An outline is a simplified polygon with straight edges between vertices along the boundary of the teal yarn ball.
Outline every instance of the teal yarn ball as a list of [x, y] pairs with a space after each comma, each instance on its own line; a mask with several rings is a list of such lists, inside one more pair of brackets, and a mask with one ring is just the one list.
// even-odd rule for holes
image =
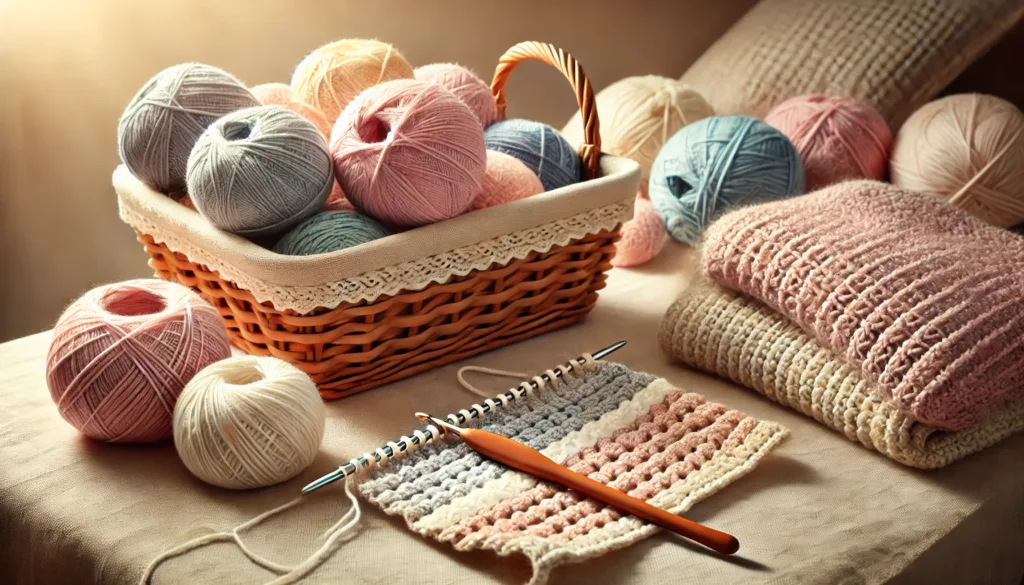
[[555, 189], [579, 182], [581, 175], [581, 161], [578, 152], [557, 130], [546, 124], [522, 119], [509, 119], [492, 124], [486, 128], [484, 135], [486, 148], [504, 153], [514, 157], [521, 161], [537, 175], [546, 191]]
[[304, 256], [327, 253], [352, 247], [388, 236], [389, 232], [377, 221], [367, 216], [347, 211], [325, 211], [316, 214], [302, 222], [282, 237], [274, 247], [274, 251], [280, 254], [298, 256]]
[[736, 206], [754, 204], [802, 194], [804, 187], [804, 172], [798, 152], [786, 136], [763, 121], [747, 116], [734, 115], [706, 118], [682, 128], [665, 143], [654, 162], [649, 183], [649, 196], [658, 212], [665, 221], [668, 232], [677, 241], [692, 245], [698, 243], [706, 226], [719, 216]]
[[282, 233], [320, 210], [334, 187], [333, 165], [326, 141], [316, 126], [297, 113], [283, 106], [271, 105], [244, 109], [219, 118], [200, 137], [189, 155], [186, 180], [189, 194], [196, 209], [212, 223], [221, 229], [249, 237], [258, 237]]

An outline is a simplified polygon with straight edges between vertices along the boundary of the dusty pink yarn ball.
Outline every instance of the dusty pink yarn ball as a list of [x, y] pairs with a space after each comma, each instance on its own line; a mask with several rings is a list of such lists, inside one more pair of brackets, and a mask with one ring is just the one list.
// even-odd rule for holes
[[455, 94], [462, 102], [466, 104], [479, 120], [482, 126], [485, 127], [498, 120], [498, 112], [494, 97], [489, 87], [483, 80], [468, 69], [460, 65], [448, 63], [438, 63], [419, 67], [414, 70], [414, 75], [417, 80], [438, 84]]
[[101, 286], [86, 293], [63, 313], [55, 326], [47, 358], [47, 383], [61, 415], [87, 437], [110, 442], [152, 442], [172, 437], [172, 419], [176, 400], [186, 384], [199, 370], [230, 355], [229, 339], [217, 310], [186, 287], [165, 281], [142, 279]]
[[893, 143], [893, 136], [883, 117], [871, 107], [852, 98], [821, 95], [808, 95], [790, 99], [773, 108], [764, 120], [785, 134], [797, 149], [804, 165], [806, 190], [811, 191], [845, 180], [864, 178], [878, 180], [884, 179]]
[[371, 87], [355, 98], [341, 114], [332, 133], [331, 146], [336, 178], [347, 197], [357, 209], [387, 224], [408, 227], [423, 225], [454, 217], [467, 210], [482, 187], [486, 161], [483, 131], [476, 117], [454, 94], [438, 85], [414, 80], [395, 80]]
[[622, 226], [620, 239], [616, 246], [616, 253], [611, 262], [613, 266], [620, 267], [638, 266], [647, 263], [658, 255], [666, 244], [668, 237], [664, 221], [658, 213], [641, 186], [635, 200], [634, 217]]
[[313, 124], [324, 135], [325, 139], [329, 139], [332, 128], [331, 124], [319, 110], [305, 103], [294, 99], [292, 89], [289, 85], [276, 82], [263, 84], [252, 87], [250, 91], [262, 105], [278, 105], [286, 107], [302, 116]]
[[486, 168], [482, 189], [473, 201], [470, 210], [482, 209], [526, 198], [543, 192], [544, 188], [536, 174], [531, 171], [526, 165], [514, 157], [494, 150], [486, 150]]

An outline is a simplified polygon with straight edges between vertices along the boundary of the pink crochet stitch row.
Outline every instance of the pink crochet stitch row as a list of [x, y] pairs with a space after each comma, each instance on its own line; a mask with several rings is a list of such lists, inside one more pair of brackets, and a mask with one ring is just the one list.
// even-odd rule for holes
[[985, 416], [988, 405], [1001, 396], [1024, 391], [1024, 240], [928, 196], [868, 180], [838, 184], [804, 197], [739, 210], [725, 216], [706, 232], [704, 267], [713, 281], [756, 298], [790, 319], [876, 382], [879, 390], [917, 420], [942, 428], [962, 430]]

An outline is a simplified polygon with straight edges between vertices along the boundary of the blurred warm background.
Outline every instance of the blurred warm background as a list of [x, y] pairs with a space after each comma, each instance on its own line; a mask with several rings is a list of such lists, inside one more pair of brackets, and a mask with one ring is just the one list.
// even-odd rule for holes
[[[581, 61], [598, 89], [626, 75], [649, 73], [677, 77], [755, 1], [751, 0], [631, 0], [573, 1], [521, 0], [513, 4], [475, 0], [357, 2], [349, 0], [252, 1], [248, 0], [0, 0], [0, 341], [49, 328], [65, 304], [98, 283], [150, 275], [145, 256], [130, 229], [119, 221], [110, 176], [118, 161], [115, 138], [118, 116], [135, 92], [151, 75], [176, 62], [199, 61], [225, 68], [249, 84], [289, 80], [292, 69], [305, 54], [328, 41], [348, 37], [376, 37], [396, 44], [414, 66], [439, 61], [458, 61], [488, 78], [496, 60], [507, 47], [528, 39], [549, 41], [570, 51]], [[570, 90], [557, 72], [538, 64], [517, 69], [510, 86], [511, 113], [560, 126], [576, 108]], [[1000, 74], [1000, 63], [1012, 63], [1024, 49], [1020, 27], [957, 81], [957, 91], [989, 91], [1021, 104], [1024, 98], [1020, 76]]]

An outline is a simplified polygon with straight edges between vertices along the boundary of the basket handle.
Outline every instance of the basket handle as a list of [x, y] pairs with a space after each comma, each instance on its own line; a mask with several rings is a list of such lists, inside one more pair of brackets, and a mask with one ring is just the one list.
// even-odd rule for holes
[[494, 95], [500, 120], [506, 117], [507, 102], [504, 89], [511, 72], [522, 62], [528, 60], [539, 60], [558, 69], [567, 79], [574, 89], [580, 109], [584, 131], [584, 142], [579, 148], [585, 180], [596, 178], [601, 146], [598, 117], [594, 93], [589, 79], [578, 62], [569, 54], [551, 44], [534, 41], [524, 41], [510, 48], [499, 60], [491, 86], [491, 90]]

